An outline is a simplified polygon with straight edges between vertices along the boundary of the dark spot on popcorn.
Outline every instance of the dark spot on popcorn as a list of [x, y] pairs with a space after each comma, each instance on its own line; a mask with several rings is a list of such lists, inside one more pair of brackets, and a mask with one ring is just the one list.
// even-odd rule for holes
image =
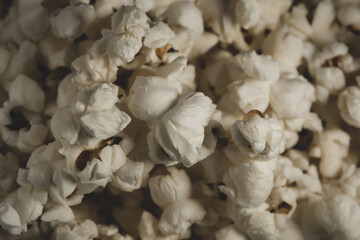
[[105, 140], [104, 139], [105, 145], [109, 145], [110, 146], [119, 144], [123, 139], [122, 137], [117, 136], [109, 138]]
[[303, 130], [299, 132], [299, 139], [297, 143], [294, 147], [294, 149], [296, 149], [304, 151], [309, 150], [310, 147], [313, 139], [313, 135], [314, 135], [312, 131], [305, 129], [303, 129]]
[[244, 41], [249, 45], [251, 44], [254, 39], [252, 35], [250, 35], [249, 31], [243, 28], [241, 28], [241, 31], [243, 35]]
[[82, 35], [75, 39], [74, 42], [76, 44], [77, 44], [88, 39], [87, 35], [86, 34], [82, 34]]
[[171, 45], [170, 44], [166, 44], [166, 45], [160, 48], [155, 49], [155, 54], [156, 52], [157, 57], [161, 59], [165, 53], [166, 53], [171, 49]]
[[91, 161], [94, 158], [98, 158], [100, 160], [99, 156], [97, 151], [89, 150], [85, 150], [78, 156], [75, 162], [75, 164], [76, 168], [80, 171], [84, 170], [87, 164], [87, 162]]
[[260, 49], [255, 51], [257, 52], [256, 53], [259, 55], [263, 54], [262, 53], [262, 50]]
[[95, 5], [96, 1], [97, 0], [90, 0], [90, 4], [93, 5]]
[[321, 66], [322, 67], [336, 67], [341, 68], [343, 67], [342, 64], [341, 60], [343, 56], [341, 55], [334, 57], [325, 61]]
[[270, 209], [269, 212], [274, 213], [275, 211], [275, 209]]
[[217, 140], [217, 144], [224, 145], [222, 146], [227, 146], [229, 143], [229, 139], [227, 138], [220, 138], [220, 136]]
[[132, 72], [133, 71], [127, 71], [121, 68], [119, 68], [116, 79], [114, 83], [115, 85], [119, 86], [125, 90], [127, 90], [128, 86], [128, 81], [131, 76]]
[[289, 214], [292, 208], [288, 203], [284, 202], [283, 202], [278, 206], [278, 210], [283, 213], [287, 215]]
[[29, 130], [31, 126], [29, 122], [23, 114], [19, 108], [13, 108], [9, 113], [11, 120], [12, 123], [6, 126], [9, 130], [15, 131], [19, 131], [20, 129], [24, 129]]
[[205, 184], [210, 188], [208, 189], [215, 190], [215, 187], [213, 183], [207, 183], [209, 184]]
[[245, 121], [252, 117], [252, 116], [257, 115], [261, 117], [261, 118], [265, 118], [265, 116], [260, 111], [255, 109], [256, 110], [252, 110], [245, 114], [242, 120], [243, 121]]
[[219, 190], [218, 197], [219, 199], [223, 201], [226, 201], [227, 199], [227, 195], [220, 191]]
[[264, 34], [265, 37], [271, 33], [271, 30], [269, 29], [265, 29]]
[[163, 148], [160, 148], [161, 153], [165, 155], [165, 156], [169, 158], [170, 157], [167, 153]]
[[217, 136], [219, 133], [219, 129], [217, 128], [212, 128], [211, 131], [213, 134], [213, 135]]
[[350, 25], [351, 26], [347, 26], [347, 30], [351, 32], [356, 36], [360, 36], [360, 29], [355, 28], [354, 26]]

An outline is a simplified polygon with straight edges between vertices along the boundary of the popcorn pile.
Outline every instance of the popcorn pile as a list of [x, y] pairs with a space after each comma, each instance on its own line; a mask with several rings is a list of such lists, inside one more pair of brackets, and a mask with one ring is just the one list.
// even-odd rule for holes
[[121, 0], [16, 0], [0, 2], [0, 226], [0, 239], [147, 240], [204, 239], [224, 240], [327, 239], [360, 240], [360, 170], [359, 166], [360, 118], [360, 2], [356, 0]]

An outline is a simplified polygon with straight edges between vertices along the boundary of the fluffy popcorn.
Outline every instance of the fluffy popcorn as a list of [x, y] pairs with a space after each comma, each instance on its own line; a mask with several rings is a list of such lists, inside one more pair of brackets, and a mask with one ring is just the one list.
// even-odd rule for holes
[[0, 82], [2, 86], [3, 86], [5, 90], [9, 90], [12, 81], [21, 73], [25, 75], [32, 73], [35, 68], [35, 60], [37, 48], [34, 44], [26, 40], [21, 43], [19, 47], [14, 54], [12, 52], [12, 56], [4, 73]]
[[68, 148], [64, 149], [64, 154], [66, 158], [66, 172], [81, 184], [84, 184], [84, 190], [85, 192], [98, 186], [105, 186], [111, 179], [113, 174], [126, 164], [127, 158], [123, 148], [119, 145], [113, 143], [122, 139], [116, 136], [114, 139], [110, 139], [105, 143], [105, 147], [101, 149], [87, 149], [80, 145], [75, 145]]
[[242, 121], [240, 119], [233, 124], [230, 132], [235, 143], [243, 154], [251, 158], [255, 158], [262, 159], [266, 160], [274, 158], [285, 150], [285, 143], [284, 136], [281, 125], [276, 118], [270, 118], [267, 116], [256, 110], [252, 110], [245, 115]]
[[149, 185], [151, 196], [154, 202], [160, 207], [165, 208], [169, 204], [176, 201], [183, 199], [190, 198], [192, 189], [191, 186], [191, 180], [187, 175], [184, 170], [178, 170], [173, 167], [171, 167], [166, 170], [171, 174], [156, 176], [154, 176], [149, 179]]
[[7, 230], [12, 234], [18, 235], [22, 232], [27, 230], [27, 225], [38, 218], [42, 214], [43, 206], [47, 200], [47, 192], [34, 188], [31, 186], [22, 186], [14, 192], [6, 197], [5, 199], [0, 202], [0, 224], [3, 228]]
[[262, 49], [264, 53], [270, 55], [283, 66], [284, 70], [288, 70], [288, 68], [293, 69], [297, 67], [301, 63], [301, 59], [303, 54], [303, 43], [302, 39], [291, 33], [286, 26], [280, 26], [270, 33], [264, 40], [262, 44]]
[[129, 92], [128, 101], [127, 101], [129, 109], [134, 116], [139, 119], [147, 122], [149, 121], [153, 121], [160, 117], [164, 114], [173, 106], [180, 95], [180, 92], [177, 86], [171, 83], [170, 81], [160, 77], [152, 76], [146, 77], [140, 76], [136, 78], [136, 79]]
[[38, 41], [39, 39], [43, 37], [49, 26], [49, 16], [47, 11], [44, 7], [39, 4], [33, 4], [22, 14], [21, 15], [18, 21], [19, 21], [19, 25], [21, 30], [25, 36], [34, 41]]
[[87, 133], [96, 138], [105, 139], [117, 134], [127, 126], [131, 120], [128, 115], [120, 110], [115, 106], [118, 101], [118, 87], [111, 84], [103, 84], [93, 88], [84, 88], [78, 92], [73, 101], [71, 106], [71, 110], [81, 126]]
[[220, 186], [220, 190], [223, 192], [234, 202], [235, 206], [248, 208], [252, 208], [257, 207], [264, 203], [267, 198], [270, 194], [273, 187], [273, 173], [269, 163], [257, 160], [251, 160], [251, 161], [242, 163], [236, 166], [229, 168], [225, 173], [223, 179], [225, 186]]
[[5, 238], [102, 240], [253, 239], [297, 239], [360, 239], [357, 220], [360, 202], [358, 160], [359, 127], [357, 103], [360, 61], [357, 47], [360, 10], [357, 0], [328, 0], [299, 2], [290, 0], [71, 0], [67, 1], [18, 0], [0, 2], [0, 63], [0, 224]]
[[142, 39], [145, 35], [146, 31], [149, 27], [147, 22], [148, 18], [145, 13], [138, 9], [134, 7], [128, 6], [122, 6], [111, 18], [111, 31], [107, 32], [111, 37], [108, 48], [109, 57], [114, 56], [119, 57], [122, 61], [131, 62], [142, 46]]
[[144, 46], [151, 48], [159, 48], [164, 46], [170, 42], [175, 36], [174, 32], [170, 29], [168, 25], [162, 22], [159, 22], [154, 26], [148, 29], [147, 28], [146, 34], [144, 40]]
[[333, 128], [331, 129], [326, 129], [321, 133], [319, 134], [318, 139], [318, 146], [321, 153], [321, 158], [319, 168], [321, 175], [329, 178], [333, 178], [339, 175], [341, 170], [342, 160], [348, 155], [348, 151], [350, 142], [350, 138], [349, 134], [337, 128]]
[[244, 52], [239, 54], [235, 57], [237, 61], [245, 73], [247, 75], [253, 78], [266, 81], [273, 81], [278, 79], [279, 77], [279, 67], [277, 62], [273, 60], [272, 60], [270, 56], [259, 55], [254, 51], [250, 51], [252, 52]]
[[45, 95], [42, 89], [38, 85], [35, 81], [24, 75], [19, 75], [13, 82], [9, 90], [9, 100], [15, 104], [21, 106], [30, 111], [35, 112], [41, 112], [44, 106], [45, 102]]
[[235, 225], [230, 225], [225, 227], [224, 227], [215, 233], [215, 236], [216, 240], [246, 240], [246, 237], [237, 230]]
[[270, 99], [270, 104], [275, 113], [277, 117], [286, 119], [293, 118], [300, 118], [304, 116], [309, 113], [312, 104], [315, 100], [315, 90], [312, 84], [305, 79], [301, 78], [292, 78], [290, 79], [282, 79], [272, 84], [271, 88]]
[[360, 110], [358, 110], [358, 101], [360, 101], [360, 89], [356, 86], [350, 86], [342, 91], [339, 95], [337, 102], [338, 109], [343, 120], [350, 125], [359, 128], [360, 126], [360, 115], [358, 114]]
[[195, 4], [189, 1], [179, 1], [170, 5], [170, 6], [167, 12], [167, 22], [170, 26], [175, 27], [179, 27], [183, 28], [188, 29], [196, 36], [200, 35], [204, 31], [203, 22], [203, 21], [200, 10], [197, 8]]
[[4, 142], [10, 146], [17, 147], [20, 151], [29, 153], [35, 149], [42, 144], [45, 140], [47, 136], [48, 132], [48, 128], [42, 124], [41, 117], [37, 114], [24, 110], [14, 104], [10, 102], [4, 102], [4, 107], [0, 109], [0, 131], [1, 137]]
[[80, 36], [87, 28], [90, 24], [95, 18], [94, 6], [89, 5], [82, 4], [78, 5], [70, 5], [64, 8], [57, 12], [53, 13], [50, 18], [51, 30], [54, 35], [59, 38], [75, 38]]
[[359, 220], [357, 216], [360, 212], [359, 206], [355, 200], [345, 195], [335, 195], [318, 202], [315, 209], [315, 215], [320, 224], [324, 229], [336, 239], [355, 239], [360, 236], [360, 232], [358, 228]]
[[182, 199], [184, 200], [177, 201], [167, 206], [163, 212], [159, 221], [158, 225], [159, 229], [162, 233], [166, 235], [173, 234], [178, 234], [185, 233], [190, 226], [194, 223], [200, 222], [205, 216], [206, 212], [200, 201], [192, 199]]
[[194, 93], [188, 93], [184, 95], [179, 99], [177, 104], [158, 120], [148, 135], [149, 154], [153, 162], [162, 163], [168, 166], [181, 162], [184, 166], [189, 167], [193, 165], [198, 161], [206, 157], [206, 156], [199, 158], [199, 154], [202, 149], [205, 136], [204, 129], [207, 125], [211, 116], [215, 110], [215, 106], [212, 104], [210, 99], [201, 93], [196, 92]]
[[16, 183], [17, 171], [19, 167], [19, 162], [18, 158], [12, 153], [10, 152], [6, 154], [0, 154], [0, 196], [3, 196], [7, 194], [12, 190], [14, 190], [15, 184]]

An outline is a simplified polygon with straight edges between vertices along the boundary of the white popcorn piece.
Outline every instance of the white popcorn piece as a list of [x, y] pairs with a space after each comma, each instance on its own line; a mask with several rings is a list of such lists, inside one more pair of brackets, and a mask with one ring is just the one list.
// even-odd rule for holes
[[14, 190], [15, 184], [16, 184], [17, 172], [19, 168], [19, 160], [13, 153], [9, 152], [6, 154], [0, 154], [0, 195], [1, 197], [8, 194], [13, 190]]
[[71, 65], [77, 71], [72, 81], [82, 85], [90, 85], [94, 82], [111, 82], [115, 81], [116, 77], [117, 70], [117, 66], [119, 59], [115, 58], [110, 59], [106, 52], [103, 48], [107, 48], [110, 37], [105, 34], [105, 36], [94, 43], [90, 49], [87, 54], [81, 56], [74, 60]]
[[293, 220], [289, 220], [286, 224], [286, 226], [281, 231], [281, 235], [279, 239], [281, 240], [285, 240], [290, 238], [296, 240], [305, 240], [305, 238], [297, 222]]
[[144, 46], [148, 47], [149, 48], [158, 48], [163, 47], [167, 44], [172, 41], [172, 40], [175, 36], [174, 32], [170, 29], [168, 25], [162, 22], [158, 22], [157, 24], [150, 28], [146, 30], [146, 33], [144, 39]]
[[350, 125], [359, 128], [360, 126], [360, 114], [359, 116], [360, 111], [358, 105], [359, 100], [360, 102], [360, 91], [359, 87], [355, 86], [350, 86], [342, 91], [339, 95], [337, 102], [338, 109], [343, 120]]
[[10, 102], [5, 102], [4, 107], [0, 109], [0, 132], [2, 140], [7, 144], [13, 147], [17, 147], [21, 151], [26, 153], [30, 153], [44, 142], [47, 136], [48, 132], [48, 128], [42, 124], [41, 117], [37, 114], [32, 113], [22, 109], [14, 104]]
[[134, 4], [134, 0], [97, 0], [94, 5], [96, 16], [96, 18], [101, 19], [105, 18], [113, 14], [114, 9], [119, 9], [121, 6], [126, 5], [133, 6]]
[[111, 184], [118, 189], [123, 190], [121, 191], [131, 192], [137, 189], [141, 188], [143, 177], [146, 173], [147, 170], [150, 171], [151, 169], [146, 169], [145, 167], [145, 163], [143, 162], [137, 162], [127, 159], [126, 163], [118, 170], [113, 175]]
[[343, 159], [348, 155], [348, 151], [350, 142], [350, 138], [349, 134], [342, 130], [337, 128], [331, 129], [326, 129], [321, 133], [319, 134], [318, 138], [318, 144], [320, 148], [321, 152], [321, 158], [319, 168], [320, 174], [325, 177], [330, 178], [334, 178], [339, 175], [341, 171], [341, 167]]
[[99, 234], [98, 229], [96, 225], [96, 223], [91, 220], [87, 219], [84, 220], [84, 221], [80, 223], [72, 222], [63, 225], [59, 225], [56, 229], [53, 234], [54, 239], [58, 240], [65, 239], [75, 239], [88, 240], [96, 238]]
[[269, 104], [270, 100], [270, 83], [258, 80], [252, 79], [247, 79], [243, 81], [237, 81], [232, 84], [228, 85], [229, 92], [235, 105], [236, 103], [242, 111], [242, 112], [246, 113], [252, 110], [252, 109], [256, 109], [262, 112], [266, 110]]
[[231, 135], [235, 143], [239, 148], [243, 155], [250, 157], [263, 160], [267, 160], [275, 158], [281, 153], [285, 150], [285, 141], [283, 131], [279, 121], [275, 118], [269, 118], [266, 114], [265, 116], [260, 112], [256, 110], [252, 110], [245, 115], [242, 121], [240, 120], [236, 121], [233, 125], [231, 129]]
[[[126, 164], [126, 155], [124, 151], [120, 145], [110, 143], [110, 144], [101, 149], [85, 149], [85, 147], [81, 145], [75, 145], [64, 149], [64, 154], [66, 158], [66, 172], [70, 175], [77, 181], [81, 183], [85, 184], [84, 189], [84, 193], [88, 193], [85, 191], [91, 191], [98, 186], [105, 186], [111, 179], [113, 174], [119, 169]], [[114, 141], [118, 141], [115, 137]], [[86, 187], [87, 184], [89, 188]]]
[[1, 58], [0, 65], [0, 76], [2, 76], [2, 75], [6, 70], [12, 56], [11, 57], [11, 52], [6, 49], [2, 47], [0, 47], [0, 60]]
[[276, 162], [276, 167], [274, 171], [274, 186], [279, 187], [285, 186], [302, 180], [303, 176], [303, 172], [298, 168], [294, 166], [290, 160], [284, 157], [279, 157]]
[[102, 84], [94, 88], [82, 88], [77, 94], [73, 100], [71, 107], [73, 114], [78, 118], [81, 125], [86, 131], [87, 133], [96, 138], [105, 139], [115, 135], [124, 129], [128, 125], [131, 120], [127, 114], [118, 109], [115, 105], [118, 101], [118, 92], [119, 90], [117, 86], [112, 84]]
[[23, 34], [31, 40], [36, 41], [37, 41], [43, 37], [47, 30], [49, 26], [49, 15], [46, 9], [40, 4], [34, 4], [30, 6], [26, 9], [27, 10], [22, 12], [18, 20], [20, 28]]
[[156, 204], [162, 208], [164, 208], [171, 203], [179, 200], [188, 198], [191, 196], [192, 188], [191, 181], [189, 177], [184, 170], [179, 170], [174, 167], [171, 167], [166, 170], [170, 173], [166, 175], [153, 176], [149, 180], [149, 185], [151, 197]]
[[357, 239], [360, 235], [360, 231], [358, 227], [360, 221], [358, 217], [360, 213], [360, 209], [359, 206], [355, 200], [345, 195], [337, 195], [326, 198], [324, 201], [319, 201], [316, 205], [315, 211], [315, 215], [320, 224], [325, 230], [327, 233], [332, 235], [334, 239]]
[[195, 4], [189, 1], [179, 1], [170, 5], [167, 11], [167, 23], [172, 27], [178, 27], [190, 30], [194, 35], [194, 36], [198, 36], [202, 34], [204, 30], [204, 26], [201, 11], [197, 8]]
[[267, 54], [272, 56], [274, 60], [278, 61], [287, 71], [288, 68], [293, 69], [297, 68], [301, 62], [301, 60], [303, 53], [303, 43], [302, 39], [291, 33], [287, 27], [282, 25], [270, 33], [264, 40], [262, 44], [262, 49], [264, 54]]
[[22, 232], [27, 231], [27, 225], [38, 218], [41, 215], [43, 208], [47, 200], [47, 192], [34, 188], [31, 186], [22, 186], [14, 192], [8, 196], [0, 202], [0, 224], [4, 229], [8, 230], [11, 234], [18, 235]]
[[56, 69], [58, 67], [68, 66], [75, 57], [75, 50], [73, 45], [69, 43], [67, 39], [60, 39], [56, 37], [49, 31], [38, 43], [38, 49], [42, 56], [44, 56], [46, 60], [47, 66], [50, 70]]
[[149, 27], [147, 22], [148, 18], [145, 13], [135, 7], [127, 6], [122, 6], [111, 18], [111, 31], [105, 32], [111, 36], [108, 47], [108, 53], [110, 57], [119, 57], [122, 61], [127, 62], [131, 62], [142, 46], [142, 39], [145, 35], [146, 31]]
[[311, 25], [312, 29], [310, 37], [312, 41], [316, 42], [317, 44], [321, 44], [330, 43], [334, 41], [336, 32], [335, 33], [334, 28], [332, 25], [335, 18], [335, 8], [334, 4], [330, 1], [326, 0], [322, 0], [317, 6], [314, 12], [314, 13]]
[[168, 80], [160, 77], [152, 76], [146, 77], [140, 76], [136, 78], [134, 83], [130, 89], [129, 94], [127, 101], [128, 107], [132, 114], [137, 118], [144, 121], [149, 122], [154, 121], [159, 118], [164, 114], [174, 105], [176, 101], [180, 96], [180, 92], [177, 86], [173, 84]]
[[175, 234], [182, 234], [186, 233], [187, 229], [193, 224], [201, 221], [206, 215], [206, 211], [202, 204], [198, 200], [192, 199], [182, 199], [184, 200], [177, 201], [167, 206], [163, 212], [159, 221], [158, 225], [159, 229], [162, 233], [166, 235]]
[[270, 166], [269, 162], [267, 162], [256, 160], [252, 160], [249, 162], [245, 162], [238, 165], [230, 168], [224, 175], [223, 180], [226, 186], [219, 186], [220, 190], [226, 194], [233, 202], [235, 206], [247, 208], [254, 208], [260, 206], [267, 199], [270, 194], [273, 187], [273, 173]]
[[290, 79], [282, 79], [272, 84], [270, 96], [270, 104], [275, 113], [277, 117], [286, 119], [293, 118], [301, 118], [307, 115], [309, 112], [312, 104], [315, 100], [315, 90], [312, 84], [305, 79], [299, 78], [294, 78]]
[[158, 220], [150, 213], [146, 211], [143, 211], [138, 225], [138, 229], [141, 240], [153, 240], [157, 237], [158, 233]]
[[259, 21], [260, 20], [261, 8], [259, 5], [258, 1], [257, 1], [238, 0], [240, 1], [235, 1], [235, 15], [239, 23], [243, 28], [248, 29], [254, 27]]
[[87, 28], [90, 24], [95, 18], [95, 14], [94, 7], [90, 5], [82, 4], [77, 5], [70, 5], [56, 12], [51, 15], [50, 20], [51, 30], [54, 35], [59, 38], [69, 38], [74, 39], [78, 37], [85, 32]]
[[208, 124], [211, 117], [215, 110], [215, 105], [213, 105], [210, 99], [201, 93], [196, 92], [194, 93], [188, 93], [182, 96], [175, 107], [174, 107], [158, 120], [148, 135], [149, 155], [154, 162], [162, 163], [168, 166], [181, 162], [184, 166], [189, 167], [193, 165], [197, 162], [205, 158], [207, 156], [198, 156], [203, 146], [205, 135], [204, 129]]
[[259, 55], [254, 51], [249, 52], [243, 52], [235, 56], [237, 61], [245, 73], [249, 76], [256, 79], [267, 81], [273, 81], [279, 79], [279, 67], [277, 62], [273, 60], [270, 56]]
[[16, 52], [12, 54], [12, 56], [7, 68], [3, 74], [1, 81], [1, 83], [5, 90], [9, 90], [12, 81], [21, 73], [27, 75], [33, 72], [35, 68], [35, 64], [36, 62], [35, 60], [37, 48], [34, 44], [26, 40], [20, 44], [20, 45]]
[[16, 77], [10, 87], [9, 94], [9, 100], [15, 104], [21, 106], [30, 111], [35, 112], [41, 112], [44, 106], [45, 102], [45, 95], [43, 91], [34, 80], [24, 75], [20, 74], [17, 78]]
[[[264, 212], [256, 212], [251, 214], [244, 218], [241, 222], [241, 228], [244, 229], [245, 233], [253, 240], [257, 239], [272, 240], [278, 239], [279, 235], [279, 232], [276, 225], [275, 218], [274, 214], [267, 211], [262, 211]], [[239, 225], [239, 223], [236, 224]]]
[[360, 8], [358, 4], [355, 3], [357, 2], [351, 2], [349, 1], [348, 3], [342, 4], [340, 8], [337, 12], [337, 17], [341, 23], [345, 26], [349, 26], [355, 29], [360, 29], [359, 21], [360, 19]]
[[215, 233], [215, 239], [218, 240], [246, 240], [247, 238], [237, 230], [235, 225], [233, 224], [222, 228]]

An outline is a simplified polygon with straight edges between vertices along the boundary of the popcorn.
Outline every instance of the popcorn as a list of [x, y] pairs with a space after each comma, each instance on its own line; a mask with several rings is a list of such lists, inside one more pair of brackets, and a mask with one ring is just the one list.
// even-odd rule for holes
[[350, 86], [342, 91], [339, 95], [337, 103], [338, 108], [340, 112], [340, 115], [345, 122], [352, 126], [356, 127], [360, 127], [360, 116], [357, 115], [358, 111], [357, 110], [357, 102], [359, 98], [360, 100], [360, 89], [356, 86]]
[[30, 6], [25, 10], [27, 11], [22, 12], [20, 17], [18, 21], [19, 23], [20, 28], [23, 34], [31, 40], [36, 41], [37, 41], [43, 37], [47, 30], [49, 26], [49, 15], [47, 11], [41, 4], [37, 4], [35, 3]]
[[149, 121], [153, 121], [159, 118], [169, 110], [180, 96], [180, 92], [177, 86], [171, 83], [170, 81], [160, 77], [152, 76], [146, 77], [140, 76], [136, 78], [136, 79], [130, 90], [128, 100], [128, 105], [129, 109], [133, 115], [137, 118], [147, 122]]
[[4, 107], [0, 109], [0, 131], [1, 137], [4, 142], [10, 146], [17, 147], [20, 151], [24, 152], [29, 153], [35, 149], [42, 144], [45, 140], [47, 136], [48, 132], [48, 128], [42, 124], [40, 116], [38, 115], [22, 109], [15, 104], [10, 102], [4, 102]]
[[95, 18], [94, 6], [83, 4], [78, 5], [70, 5], [52, 14], [50, 18], [51, 30], [54, 35], [59, 38], [74, 38], [79, 37], [82, 33], [86, 31], [87, 28], [90, 24]]
[[35, 81], [24, 75], [19, 75], [13, 82], [9, 90], [9, 100], [15, 104], [21, 106], [30, 111], [35, 112], [41, 112], [44, 106], [45, 102], [45, 95], [42, 89], [38, 85]]
[[111, 36], [111, 40], [109, 41], [108, 52], [109, 56], [119, 57], [122, 61], [129, 62], [133, 60], [135, 56], [142, 46], [142, 39], [145, 35], [146, 31], [149, 27], [148, 22], [147, 24], [148, 18], [143, 12], [138, 9], [134, 7], [128, 6], [122, 6], [111, 18], [111, 31], [105, 32]]
[[149, 185], [151, 196], [154, 202], [160, 207], [165, 208], [169, 204], [176, 201], [190, 197], [192, 189], [191, 186], [191, 180], [186, 174], [184, 170], [178, 170], [173, 167], [171, 167], [166, 170], [171, 174], [160, 176], [154, 176], [149, 179]]
[[17, 171], [19, 167], [19, 162], [18, 158], [12, 153], [10, 152], [5, 155], [6, 154], [0, 154], [0, 196], [3, 196], [9, 194], [14, 188], [16, 183]]
[[280, 123], [274, 118], [268, 118], [268, 116], [264, 115], [260, 112], [256, 110], [252, 110], [245, 115], [242, 121], [239, 120], [234, 123], [231, 129], [231, 134], [233, 139], [235, 143], [243, 154], [248, 157], [266, 160], [272, 159], [274, 158], [285, 150], [285, 142], [284, 137]]
[[315, 100], [315, 90], [313, 86], [308, 82], [304, 79], [300, 78], [294, 78], [290, 79], [282, 79], [272, 84], [271, 88], [270, 99], [270, 104], [275, 113], [277, 117], [286, 119], [303, 117], [309, 113], [311, 105]]
[[166, 235], [173, 234], [184, 234], [189, 227], [194, 223], [199, 222], [203, 219], [206, 213], [205, 209], [199, 201], [192, 199], [182, 199], [184, 200], [177, 201], [173, 203], [166, 207], [159, 221], [158, 225], [159, 229], [162, 233]]
[[157, 122], [148, 135], [149, 155], [154, 162], [162, 163], [168, 166], [181, 162], [187, 167], [194, 165], [197, 161], [201, 160], [207, 156], [199, 158], [199, 154], [203, 146], [205, 136], [204, 133], [204, 129], [208, 123], [216, 107], [212, 104], [210, 99], [201, 93], [187, 93], [180, 98], [176, 106], [170, 110]]
[[5, 238], [102, 240], [255, 239], [273, 240], [278, 239], [359, 239], [358, 221], [360, 197], [360, 174], [358, 166], [359, 122], [357, 105], [360, 63], [357, 44], [359, 29], [360, 6], [356, 0], [331, 0], [295, 2], [288, 0], [106, 0], [32, 1], [0, 2], [0, 27], [0, 212], [0, 225]]
[[224, 175], [223, 180], [226, 186], [220, 186], [220, 190], [226, 194], [234, 203], [236, 207], [253, 208], [260, 206], [267, 198], [270, 194], [273, 187], [273, 173], [268, 162], [264, 162], [257, 160], [252, 160], [249, 162], [245, 162], [238, 165], [230, 168]]

